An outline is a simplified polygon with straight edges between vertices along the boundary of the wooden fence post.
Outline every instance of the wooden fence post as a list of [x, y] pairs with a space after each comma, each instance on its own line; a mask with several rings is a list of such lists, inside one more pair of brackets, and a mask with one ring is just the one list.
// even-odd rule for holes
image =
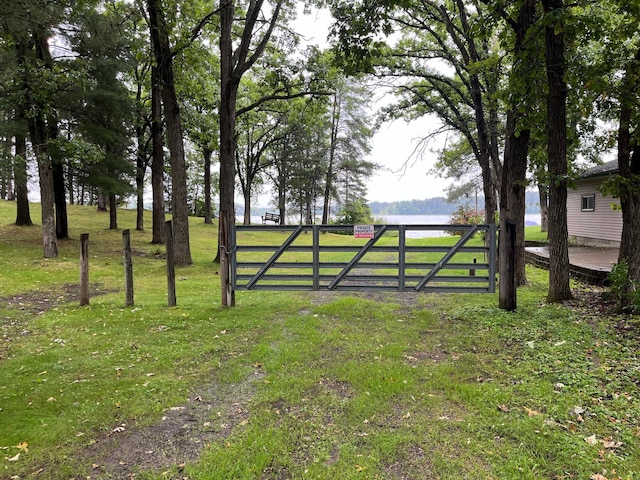
[[134, 298], [133, 275], [132, 260], [130, 236], [130, 230], [127, 229], [122, 231], [123, 237], [123, 255], [124, 259], [125, 281], [125, 286], [126, 298], [125, 305], [128, 307], [134, 305]]
[[89, 305], [89, 255], [88, 251], [89, 237], [89, 233], [81, 234], [80, 261], [80, 287], [79, 302], [80, 306]]
[[176, 299], [175, 276], [174, 257], [173, 236], [172, 221], [165, 221], [165, 231], [166, 253], [167, 283], [168, 281], [168, 307], [176, 306], [177, 302]]

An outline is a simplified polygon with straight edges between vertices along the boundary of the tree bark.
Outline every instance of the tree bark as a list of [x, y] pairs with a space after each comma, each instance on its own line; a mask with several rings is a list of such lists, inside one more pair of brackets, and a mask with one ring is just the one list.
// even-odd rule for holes
[[180, 109], [175, 89], [173, 69], [173, 54], [171, 50], [161, 0], [148, 0], [152, 44], [161, 83], [161, 95], [165, 120], [167, 127], [167, 137], [170, 154], [172, 186], [172, 207], [174, 246], [174, 260], [176, 265], [190, 265], [192, 261], [189, 238], [189, 217], [187, 197], [186, 167]]
[[69, 166], [67, 166], [67, 188], [69, 201], [69, 205], [74, 205], [75, 203], [74, 173], [72, 168]]
[[28, 197], [28, 180], [26, 155], [27, 149], [26, 140], [25, 136], [18, 133], [15, 137], [15, 155], [13, 164], [14, 172], [16, 200], [17, 211], [15, 224], [19, 226], [31, 226], [33, 223], [30, 214], [30, 209]]
[[68, 226], [68, 218], [66, 204], [66, 191], [64, 171], [63, 165], [60, 159], [58, 159], [52, 163], [52, 170], [54, 185], [54, 191], [56, 218], [56, 234], [58, 239], [66, 239], [69, 237]]
[[97, 211], [100, 212], [107, 212], [107, 199], [103, 190], [101, 187], [98, 187], [97, 200]]
[[142, 145], [143, 143], [142, 132], [137, 132], [138, 146], [136, 158], [136, 173], [135, 177], [136, 187], [136, 231], [144, 231], [144, 179], [147, 166], [145, 149]]
[[620, 179], [619, 190], [623, 222], [620, 248], [618, 261], [627, 263], [627, 280], [623, 288], [623, 292], [619, 307], [623, 311], [634, 306], [631, 295], [640, 281], [640, 226], [640, 183], [638, 179], [640, 175], [640, 143], [638, 137], [638, 127], [633, 124], [633, 119], [638, 114], [637, 102], [633, 94], [636, 80], [640, 74], [640, 48], [635, 57], [625, 72], [620, 97], [621, 108], [618, 135], [618, 166]]
[[[33, 83], [37, 80], [32, 78], [30, 68], [27, 64], [27, 46], [18, 42], [16, 46], [18, 61], [23, 69], [23, 85], [26, 93], [27, 99], [25, 104], [31, 106], [32, 114], [27, 116], [27, 121], [30, 139], [37, 163], [40, 188], [41, 215], [43, 238], [43, 254], [45, 258], [56, 258], [58, 253], [56, 233], [54, 204], [55, 202], [51, 160], [48, 150], [48, 143], [44, 107], [35, 98]], [[40, 61], [44, 61], [44, 49], [49, 47], [43, 32], [33, 32], [31, 36], [32, 45], [36, 52], [36, 56]]]
[[47, 144], [45, 128], [45, 121], [41, 118], [36, 117], [29, 120], [30, 136], [36, 158], [38, 169], [40, 188], [41, 208], [42, 212], [41, 217], [42, 223], [44, 258], [55, 258], [58, 254], [54, 209], [55, 199], [53, 177], [51, 161], [47, 149]]
[[160, 90], [158, 71], [157, 67], [152, 67], [152, 89], [151, 126], [152, 148], [152, 163], [151, 167], [152, 181], [152, 244], [165, 244], [165, 213], [164, 184], [164, 148]]
[[329, 160], [326, 174], [323, 207], [322, 224], [327, 226], [330, 216], [332, 182], [334, 174], [333, 169], [337, 145], [338, 130], [340, 121], [340, 105], [338, 95], [334, 93], [333, 98], [332, 123], [329, 153]]
[[212, 150], [208, 148], [204, 148], [203, 152], [204, 162], [204, 224], [212, 224], [212, 212], [211, 189], [211, 166]]
[[10, 201], [14, 200], [13, 188], [14, 180], [14, 173], [13, 158], [11, 155], [12, 139], [10, 135], [6, 135], [2, 140], [3, 146], [0, 153], [4, 154], [6, 161], [4, 165], [0, 164], [0, 199], [10, 200]]
[[251, 225], [251, 184], [248, 184], [243, 190], [244, 209], [243, 224], [246, 225]]
[[[569, 279], [568, 231], [567, 226], [567, 144], [566, 121], [567, 86], [564, 78], [565, 70], [564, 39], [563, 30], [554, 22], [545, 27], [546, 65], [549, 89], [547, 101], [547, 144], [548, 170], [550, 175], [549, 192], [549, 283], [547, 302], [559, 302], [572, 298]], [[564, 8], [563, 0], [542, 0], [545, 15], [554, 15]]]
[[220, 75], [221, 87], [220, 110], [220, 212], [219, 245], [222, 300], [222, 307], [235, 306], [235, 293], [230, 287], [229, 262], [225, 261], [228, 254], [236, 247], [232, 244], [231, 229], [235, 223], [234, 201], [235, 181], [235, 171], [234, 142], [236, 118], [236, 107], [239, 84], [243, 74], [251, 68], [264, 51], [271, 35], [284, 0], [279, 0], [273, 7], [272, 17], [267, 28], [253, 53], [249, 56], [250, 45], [253, 37], [255, 24], [260, 16], [264, 0], [252, 0], [247, 11], [240, 42], [234, 53], [232, 35], [234, 20], [234, 2], [230, 0], [220, 0], [219, 12], [220, 16]]
[[113, 192], [108, 195], [109, 203], [110, 225], [109, 229], [115, 230], [118, 228], [117, 223], [117, 201], [116, 196]]
[[236, 115], [236, 102], [239, 83], [241, 78], [233, 69], [233, 59], [232, 32], [234, 12], [234, 6], [232, 0], [220, 0], [220, 18], [221, 30], [220, 39], [221, 85], [220, 128], [220, 155], [219, 200], [220, 205], [219, 218], [219, 248], [221, 276], [221, 301], [223, 307], [235, 306], [235, 299], [233, 294], [229, 294], [230, 286], [230, 275], [227, 255], [233, 248], [229, 229], [235, 226], [234, 200], [235, 194], [235, 175], [234, 142]]
[[[58, 239], [67, 239], [69, 235], [68, 230], [68, 219], [66, 201], [66, 190], [63, 160], [62, 156], [57, 148], [48, 148], [52, 171], [54, 194], [56, 225], [56, 234]], [[47, 141], [51, 142], [57, 139], [59, 134], [58, 120], [55, 109], [51, 109], [46, 117]], [[43, 32], [39, 38], [40, 46], [39, 50], [41, 59], [48, 70], [52, 71], [54, 66], [53, 62], [49, 49], [48, 41]]]
[[280, 225], [286, 225], [286, 196], [287, 192], [286, 185], [286, 168], [288, 155], [287, 150], [287, 142], [283, 142], [281, 158], [277, 162], [277, 195], [278, 209], [280, 216]]
[[549, 208], [548, 199], [549, 201], [548, 192], [548, 188], [546, 185], [538, 184], [539, 196], [539, 202], [541, 217], [541, 232], [548, 232], [548, 222]]
[[512, 109], [507, 116], [507, 131], [509, 135], [506, 142], [501, 184], [500, 207], [499, 265], [500, 280], [499, 287], [499, 304], [500, 308], [510, 311], [517, 309], [517, 287], [526, 282], [524, 255], [524, 225], [527, 157], [530, 130], [522, 130], [516, 134], [516, 126], [515, 113]]
[[[506, 139], [501, 185], [500, 206], [499, 271], [500, 278], [499, 291], [499, 308], [511, 311], [517, 309], [517, 287], [526, 283], [524, 255], [524, 223], [527, 159], [530, 136], [530, 130], [518, 124], [519, 105], [511, 104], [508, 109], [505, 133]], [[512, 23], [516, 37], [514, 48], [514, 65], [511, 73], [516, 81], [526, 81], [524, 72], [528, 72], [530, 67], [527, 63], [527, 47], [525, 41], [529, 30], [535, 21], [536, 0], [524, 0], [520, 8], [517, 20]], [[524, 97], [526, 98], [530, 87], [527, 85]], [[506, 231], [512, 234], [505, 235]]]

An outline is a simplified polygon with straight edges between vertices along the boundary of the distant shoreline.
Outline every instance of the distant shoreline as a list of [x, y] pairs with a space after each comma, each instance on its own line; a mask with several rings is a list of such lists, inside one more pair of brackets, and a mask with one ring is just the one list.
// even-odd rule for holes
[[[476, 209], [476, 199], [467, 198], [454, 202], [448, 202], [445, 197], [436, 197], [420, 200], [415, 199], [413, 200], [388, 202], [373, 201], [368, 203], [374, 216], [387, 215], [451, 215], [461, 206], [470, 209]], [[539, 203], [539, 197], [537, 192], [527, 192], [525, 200], [527, 214], [531, 214], [540, 213]], [[477, 210], [484, 210], [484, 196], [479, 196], [477, 200]]]

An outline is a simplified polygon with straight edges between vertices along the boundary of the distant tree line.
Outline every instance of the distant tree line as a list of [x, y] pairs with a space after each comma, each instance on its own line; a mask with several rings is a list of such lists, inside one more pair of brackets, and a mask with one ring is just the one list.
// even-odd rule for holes
[[[475, 198], [470, 198], [462, 199], [452, 202], [448, 201], [446, 197], [436, 197], [420, 200], [415, 199], [413, 200], [390, 202], [370, 202], [369, 205], [374, 215], [450, 215], [456, 211], [459, 206], [465, 206], [476, 209]], [[525, 198], [526, 206], [526, 213], [539, 213], [540, 211], [538, 192], [528, 191]], [[485, 207], [485, 201], [484, 196], [478, 196], [477, 202], [477, 211], [483, 211]]]

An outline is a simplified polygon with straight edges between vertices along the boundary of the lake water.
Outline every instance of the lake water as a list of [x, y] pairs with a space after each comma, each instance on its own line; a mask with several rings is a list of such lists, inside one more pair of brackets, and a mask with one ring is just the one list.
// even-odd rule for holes
[[[379, 217], [389, 224], [420, 225], [441, 225], [448, 224], [450, 219], [450, 215], [380, 215]], [[437, 237], [447, 235], [444, 231], [440, 230], [431, 230], [427, 231], [407, 231], [407, 237], [412, 238]], [[540, 225], [541, 221], [541, 217], [539, 213], [536, 214], [525, 214], [525, 225]]]
[[[444, 225], [449, 223], [450, 215], [377, 215], [373, 217], [379, 218], [388, 224], [393, 225]], [[407, 237], [412, 238], [437, 237], [444, 236], [447, 234], [442, 230], [407, 230]], [[541, 220], [540, 213], [534, 214], [525, 214], [525, 225], [540, 225]], [[251, 220], [253, 224], [259, 225], [262, 221], [260, 216], [252, 216]], [[290, 223], [294, 224], [299, 220], [291, 218]], [[243, 220], [239, 219], [240, 223]]]

